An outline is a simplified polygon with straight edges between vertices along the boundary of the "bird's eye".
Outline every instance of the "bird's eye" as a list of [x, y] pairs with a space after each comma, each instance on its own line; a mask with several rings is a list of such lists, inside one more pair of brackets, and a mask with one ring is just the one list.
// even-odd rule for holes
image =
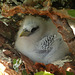
[[39, 27], [39, 26], [35, 27], [31, 30], [32, 33], [36, 31]]
[[28, 30], [27, 29], [23, 29], [24, 32], [28, 32]]

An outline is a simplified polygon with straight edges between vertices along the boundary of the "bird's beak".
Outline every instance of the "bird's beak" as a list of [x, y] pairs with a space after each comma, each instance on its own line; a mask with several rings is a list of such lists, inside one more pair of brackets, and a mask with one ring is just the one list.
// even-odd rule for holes
[[20, 37], [24, 36], [28, 36], [32, 33], [29, 31], [22, 31], [20, 35]]

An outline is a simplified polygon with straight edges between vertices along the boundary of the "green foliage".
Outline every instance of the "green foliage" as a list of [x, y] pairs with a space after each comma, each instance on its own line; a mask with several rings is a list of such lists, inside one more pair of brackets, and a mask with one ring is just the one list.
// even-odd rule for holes
[[[44, 71], [41, 71], [34, 74], [35, 75], [55, 75], [51, 73], [46, 71], [42, 72]], [[66, 71], [66, 75], [75, 75], [73, 74], [75, 73], [71, 72]]]
[[66, 75], [75, 75], [73, 74], [75, 73], [71, 72], [66, 71]]
[[55, 75], [50, 73], [51, 72], [43, 71], [45, 72], [41, 71], [34, 74], [35, 75]]
[[69, 10], [67, 11], [70, 16], [75, 17], [75, 10]]
[[13, 59], [13, 64], [17, 63], [16, 62], [16, 59]]
[[18, 69], [22, 62], [23, 61], [19, 58], [17, 59], [13, 59], [13, 67], [16, 72], [18, 72], [19, 69]]
[[[22, 63], [22, 61], [19, 57], [18, 59], [13, 59], [13, 67], [16, 72], [18, 72], [19, 71], [19, 67]], [[26, 69], [22, 70], [22, 75], [30, 75], [28, 74], [27, 74], [26, 70], [24, 70]]]

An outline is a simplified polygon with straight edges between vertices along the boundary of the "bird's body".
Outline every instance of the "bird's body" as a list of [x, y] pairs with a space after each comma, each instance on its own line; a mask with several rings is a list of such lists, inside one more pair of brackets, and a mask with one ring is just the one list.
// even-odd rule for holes
[[[68, 48], [67, 44], [63, 41], [62, 37], [57, 31], [57, 29], [50, 19], [46, 20], [40, 17], [28, 16], [26, 16], [22, 23], [22, 25], [18, 32], [16, 41], [15, 42], [15, 46], [17, 50], [18, 50], [25, 55], [35, 62], [39, 62], [47, 64], [52, 62], [65, 56], [68, 52]], [[22, 33], [22, 32], [26, 32], [27, 33]]]

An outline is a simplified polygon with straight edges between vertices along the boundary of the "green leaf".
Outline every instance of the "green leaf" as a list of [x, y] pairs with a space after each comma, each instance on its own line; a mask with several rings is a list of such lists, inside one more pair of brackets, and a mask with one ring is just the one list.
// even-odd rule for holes
[[19, 66], [21, 65], [22, 61], [19, 57], [18, 59], [13, 59], [13, 67], [16, 72], [20, 71], [19, 70]]
[[75, 10], [67, 10], [68, 14], [73, 17], [75, 17]]
[[75, 73], [71, 72], [66, 71], [66, 75], [75, 75], [73, 74]]
[[16, 62], [16, 59], [13, 59], [13, 64], [17, 63]]
[[43, 71], [45, 72], [41, 71], [34, 74], [35, 75], [55, 75], [50, 73], [51, 72]]

